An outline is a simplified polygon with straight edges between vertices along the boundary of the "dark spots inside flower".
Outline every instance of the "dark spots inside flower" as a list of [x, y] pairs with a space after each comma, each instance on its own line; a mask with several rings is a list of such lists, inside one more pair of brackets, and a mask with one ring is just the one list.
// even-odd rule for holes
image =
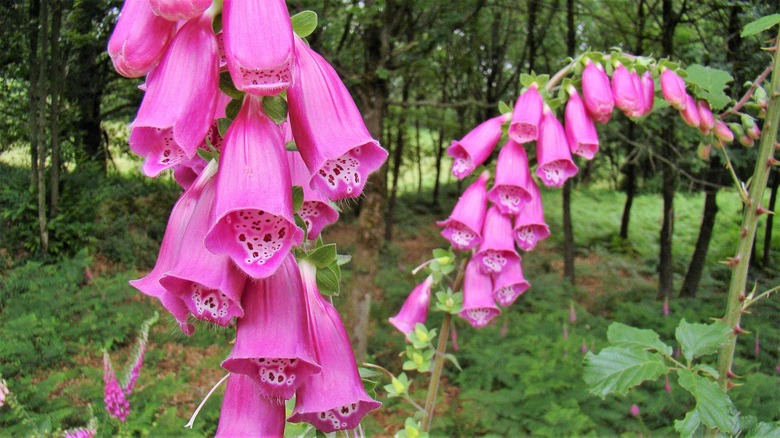
[[277, 382], [282, 383], [284, 381], [284, 377], [281, 375], [280, 374], [277, 378]]
[[263, 238], [263, 241], [265, 242], [269, 242], [273, 239], [272, 238], [271, 234], [265, 234]]
[[246, 238], [245, 234], [242, 233], [241, 235], [240, 233], [238, 237], [240, 241], [244, 242], [246, 239]]

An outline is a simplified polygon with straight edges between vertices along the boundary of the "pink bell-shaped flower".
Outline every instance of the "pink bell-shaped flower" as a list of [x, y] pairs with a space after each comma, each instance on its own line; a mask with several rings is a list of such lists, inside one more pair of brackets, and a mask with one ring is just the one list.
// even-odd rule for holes
[[104, 350], [103, 354], [104, 370], [104, 400], [106, 411], [113, 417], [118, 419], [122, 422], [126, 421], [127, 416], [130, 412], [130, 404], [116, 376], [108, 354]]
[[532, 199], [530, 203], [525, 204], [515, 219], [513, 232], [513, 236], [517, 245], [522, 251], [532, 251], [538, 242], [547, 238], [550, 234], [549, 228], [545, 221], [544, 216], [541, 195], [535, 183], [532, 180], [527, 189], [532, 193]]
[[225, 0], [223, 6], [223, 30], [224, 46], [227, 63], [233, 82], [238, 89], [256, 95], [275, 95], [291, 86], [293, 64], [295, 55], [292, 26], [285, 0]]
[[714, 121], [714, 134], [721, 142], [730, 143], [734, 141], [734, 134], [729, 128], [723, 121], [718, 119]]
[[593, 120], [597, 123], [607, 123], [610, 119], [615, 105], [612, 90], [609, 79], [600, 64], [596, 65], [592, 61], [588, 60], [587, 65], [582, 74], [582, 84], [583, 98], [587, 109]]
[[406, 300], [397, 315], [389, 318], [389, 322], [405, 335], [413, 331], [417, 323], [425, 324], [427, 317], [430, 304], [431, 290], [433, 283], [433, 277], [429, 275], [422, 283], [415, 287]]
[[175, 181], [179, 184], [181, 188], [185, 190], [189, 189], [205, 168], [207, 164], [203, 158], [197, 154], [191, 158], [184, 160], [174, 167], [173, 173]]
[[302, 187], [304, 195], [304, 201], [297, 213], [303, 220], [306, 226], [307, 232], [307, 238], [313, 240], [317, 238], [325, 226], [335, 223], [338, 219], [338, 213], [331, 205], [326, 196], [317, 190], [311, 188], [309, 184], [311, 176], [303, 160], [298, 152], [290, 151], [286, 152], [291, 175], [291, 180], [293, 185]]
[[205, 239], [206, 248], [215, 253], [225, 253], [245, 272], [254, 278], [264, 278], [272, 275], [285, 259], [292, 246], [302, 243], [303, 233], [294, 223], [292, 208], [292, 189], [285, 149], [280, 130], [262, 111], [261, 98], [247, 95], [241, 109], [226, 133], [220, 161], [220, 171], [217, 176], [217, 196], [213, 210], [214, 224]]
[[643, 92], [644, 98], [644, 107], [642, 111], [642, 115], [645, 115], [651, 112], [654, 106], [655, 94], [655, 84], [650, 71], [646, 71], [641, 78], [641, 84]]
[[292, 132], [299, 151], [311, 174], [310, 188], [318, 190], [332, 200], [358, 197], [361, 193], [369, 174], [379, 168], [387, 157], [387, 153], [371, 136], [350, 94], [332, 66], [299, 38], [295, 36], [297, 57], [294, 84], [288, 91], [289, 118]]
[[316, 267], [303, 259], [299, 264], [306, 294], [306, 312], [309, 323], [310, 336], [314, 346], [316, 359], [322, 368], [321, 372], [312, 376], [301, 385], [296, 394], [296, 402], [292, 415], [287, 419], [291, 422], [308, 422], [318, 429], [326, 433], [355, 428], [368, 412], [382, 405], [370, 397], [364, 389], [346, 332], [336, 309], [319, 293], [316, 283]]
[[493, 299], [501, 306], [509, 306], [530, 287], [529, 283], [524, 278], [521, 264], [519, 259], [515, 262], [508, 262], [502, 271], [493, 278]]
[[486, 169], [463, 193], [456, 204], [449, 218], [443, 221], [438, 221], [436, 225], [445, 227], [440, 234], [450, 242], [453, 248], [460, 250], [470, 250], [482, 242], [482, 230], [487, 209], [487, 201], [486, 184], [491, 175]]
[[204, 244], [204, 238], [210, 227], [211, 211], [216, 197], [216, 183], [212, 170], [197, 180], [187, 192], [187, 196], [197, 200], [185, 229], [177, 261], [160, 279], [160, 284], [184, 302], [191, 314], [198, 318], [224, 327], [229, 325], [233, 318], [244, 316], [241, 304], [241, 296], [247, 276], [237, 269], [228, 256], [223, 254], [216, 255], [208, 251]]
[[163, 170], [174, 166], [195, 155], [212, 123], [217, 102], [219, 74], [216, 56], [217, 47], [210, 20], [206, 15], [188, 22], [180, 28], [162, 60], [147, 76], [146, 91], [136, 118], [132, 123], [129, 143], [132, 151], [145, 158], [143, 169], [147, 176], [155, 177]]
[[157, 15], [171, 21], [186, 20], [199, 16], [211, 5], [212, 0], [148, 0], [152, 10]]
[[710, 133], [714, 126], [714, 117], [709, 105], [706, 100], [699, 100], [697, 103], [697, 109], [700, 121], [699, 126], [699, 130], [705, 135]]
[[508, 133], [510, 139], [518, 143], [525, 143], [537, 140], [538, 136], [538, 129], [542, 114], [544, 101], [537, 88], [537, 84], [533, 83], [530, 87], [521, 94], [517, 100], [514, 109]]
[[633, 118], [641, 116], [644, 109], [644, 93], [641, 86], [641, 81], [636, 72], [629, 72], [622, 64], [618, 64], [612, 76], [612, 89], [616, 106], [628, 116]]
[[126, 77], [133, 78], [142, 76], [149, 72], [160, 60], [172, 38], [176, 28], [176, 23], [157, 16], [153, 13], [148, 0], [125, 0], [114, 30], [109, 40], [107, 49], [117, 72]]
[[289, 255], [273, 276], [248, 284], [244, 296], [245, 316], [238, 320], [235, 345], [229, 357], [222, 364], [223, 368], [234, 373], [247, 375], [257, 382], [261, 393], [268, 397], [291, 398], [297, 389], [313, 374], [320, 372], [320, 367], [313, 357], [313, 350], [309, 336], [309, 329], [305, 311], [305, 293], [298, 267], [293, 256]]
[[487, 194], [488, 200], [498, 207], [502, 214], [516, 215], [524, 203], [529, 202], [531, 197], [526, 189], [527, 181], [532, 178], [529, 167], [527, 154], [523, 146], [510, 138], [499, 152], [497, 161], [495, 179], [493, 186]]
[[283, 437], [285, 428], [285, 403], [277, 398], [268, 398], [262, 395], [260, 387], [257, 382], [247, 376], [240, 374], [231, 374], [228, 378], [226, 391], [222, 403], [218, 427], [216, 433], [216, 438], [257, 437]]
[[570, 148], [563, 127], [549, 107], [545, 105], [544, 112], [540, 126], [540, 132], [536, 147], [538, 164], [536, 173], [545, 185], [551, 187], [561, 187], [567, 179], [575, 175], [578, 169], [571, 158]]
[[515, 249], [512, 237], [512, 221], [510, 217], [502, 214], [496, 206], [491, 206], [487, 212], [482, 232], [483, 240], [478, 252], [474, 255], [473, 259], [476, 260], [483, 272], [489, 275], [495, 275], [501, 273], [505, 266], [510, 263], [519, 262], [520, 258]]
[[696, 103], [695, 99], [687, 93], [685, 97], [686, 101], [685, 107], [679, 112], [686, 124], [692, 127], [699, 127], [700, 123], [700, 118], [698, 109]]
[[493, 286], [491, 277], [483, 273], [480, 267], [480, 263], [474, 258], [468, 262], [464, 276], [463, 291], [464, 298], [462, 310], [460, 311], [459, 316], [469, 322], [473, 327], [478, 328], [484, 327], [495, 317], [500, 314], [500, 310], [496, 305], [492, 296]]
[[675, 108], [679, 110], [684, 110], [688, 102], [688, 97], [684, 80], [675, 72], [669, 68], [664, 68], [660, 77], [660, 84], [663, 97]]
[[566, 106], [564, 116], [566, 137], [572, 154], [581, 156], [589, 160], [593, 158], [598, 150], [599, 146], [599, 141], [597, 132], [593, 120], [589, 117], [583, 104], [575, 88], [572, 86], [569, 90], [569, 99]]
[[509, 118], [510, 114], [505, 114], [487, 120], [483, 122], [467, 134], [461, 140], [452, 142], [451, 146], [447, 149], [447, 153], [453, 157], [452, 174], [459, 179], [462, 179], [469, 175], [489, 157], [499, 140], [502, 132], [501, 127]]

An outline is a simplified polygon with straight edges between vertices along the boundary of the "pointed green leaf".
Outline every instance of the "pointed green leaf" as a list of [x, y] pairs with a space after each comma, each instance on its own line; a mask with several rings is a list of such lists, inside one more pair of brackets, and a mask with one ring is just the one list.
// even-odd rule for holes
[[324, 268], [333, 263], [336, 259], [336, 244], [327, 244], [319, 247], [315, 249], [308, 254], [307, 259], [318, 268]]
[[590, 392], [603, 398], [608, 394], [613, 393], [620, 395], [625, 395], [630, 387], [636, 386], [647, 380], [654, 380], [666, 373], [667, 369], [660, 354], [643, 351], [639, 351], [618, 347], [606, 347], [597, 356], [590, 352], [586, 355], [585, 360], [584, 380], [589, 386]]
[[215, 34], [219, 33], [222, 29], [222, 14], [220, 13], [216, 15], [212, 21], [212, 29], [214, 34]]
[[339, 291], [339, 275], [331, 268], [332, 264], [324, 268], [318, 268], [316, 272], [316, 280], [319, 290], [323, 295], [330, 296], [338, 295]]
[[608, 329], [607, 336], [610, 343], [618, 347], [623, 347], [631, 349], [650, 350], [654, 350], [664, 354], [671, 355], [673, 351], [672, 347], [667, 345], [661, 341], [659, 336], [655, 331], [647, 329], [639, 329], [617, 322], [613, 322]]
[[724, 90], [729, 86], [727, 84], [733, 80], [732, 76], [728, 72], [721, 70], [695, 64], [686, 68], [687, 76], [684, 81], [696, 87], [695, 93], [699, 98], [706, 99], [709, 103], [713, 111], [721, 109], [730, 103], [730, 99]]
[[358, 369], [361, 379], [368, 379], [381, 375], [382, 373], [376, 370], [363, 367], [359, 367]]
[[445, 359], [446, 359], [453, 363], [458, 370], [461, 371], [462, 371], [462, 369], [456, 357], [452, 354], [447, 354], [445, 355]]
[[235, 118], [240, 110], [242, 104], [242, 100], [238, 99], [233, 99], [227, 104], [226, 109], [226, 117], [231, 120], [235, 119]]
[[712, 428], [718, 428], [722, 432], [726, 434], [736, 434], [739, 430], [739, 424], [738, 415], [731, 401], [724, 391], [722, 391], [716, 382], [708, 378], [700, 376], [686, 369], [680, 369], [678, 383], [685, 389], [693, 395], [696, 401], [696, 405], [695, 409], [701, 422], [705, 425]]
[[498, 106], [499, 114], [503, 114], [510, 113], [513, 111], [511, 107], [503, 101], [499, 101]]
[[262, 103], [263, 109], [267, 116], [277, 124], [286, 121], [287, 117], [288, 107], [286, 99], [281, 95], [277, 95], [275, 96], [263, 96]]
[[230, 125], [232, 121], [232, 120], [225, 117], [226, 118], [219, 118], [217, 122], [219, 135], [223, 138], [225, 136], [226, 132]]
[[768, 422], [762, 422], [757, 424], [748, 430], [744, 438], [780, 438], [780, 422], [776, 422], [772, 423]]
[[304, 200], [304, 192], [302, 187], [296, 185], [292, 187], [293, 211], [296, 212], [302, 207]]
[[294, 221], [297, 227], [298, 227], [304, 231], [303, 235], [306, 236], [308, 235], [308, 230], [304, 220], [301, 217], [301, 216], [296, 213], [294, 215]]
[[352, 256], [347, 254], [337, 254], [336, 259], [338, 266], [342, 266], [350, 262], [352, 258]]
[[683, 420], [675, 420], [674, 425], [675, 430], [679, 433], [682, 438], [688, 438], [692, 437], [700, 426], [701, 422], [699, 416], [698, 411], [694, 409], [694, 410], [688, 412]]
[[318, 23], [318, 17], [316, 13], [310, 10], [305, 10], [291, 17], [293, 31], [301, 38], [305, 38], [315, 31]]
[[762, 17], [745, 25], [740, 35], [743, 37], [751, 36], [759, 33], [770, 28], [775, 25], [780, 24], [780, 14], [773, 14], [766, 16]]
[[296, 152], [298, 151], [297, 144], [293, 141], [288, 141], [285, 145], [285, 149], [288, 151], [292, 152]]
[[219, 87], [222, 92], [230, 97], [234, 99], [243, 99], [244, 93], [236, 88], [232, 80], [232, 78], [229, 72], [221, 72], [219, 78]]
[[535, 79], [535, 77], [531, 75], [525, 73], [521, 73], [520, 79], [521, 85], [525, 88], [529, 87], [534, 83]]
[[718, 321], [711, 324], [692, 324], [683, 319], [680, 323], [675, 332], [675, 336], [681, 346], [682, 352], [686, 359], [690, 363], [695, 358], [700, 356], [717, 352], [719, 346], [728, 340], [727, 336], [730, 332], [729, 328], [722, 321]]

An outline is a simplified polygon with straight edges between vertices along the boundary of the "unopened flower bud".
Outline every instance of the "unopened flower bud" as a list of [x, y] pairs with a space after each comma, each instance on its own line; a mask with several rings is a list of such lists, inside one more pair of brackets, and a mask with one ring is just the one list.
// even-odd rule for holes
[[608, 77], [601, 66], [595, 64], [589, 60], [586, 67], [583, 72], [582, 79], [583, 100], [588, 111], [591, 116], [596, 123], [606, 123], [611, 117], [615, 103], [613, 98], [613, 94]]
[[684, 80], [676, 73], [670, 69], [667, 68], [662, 71], [660, 81], [662, 93], [665, 99], [675, 108], [679, 110], [684, 110], [688, 102], [687, 99], [687, 94]]
[[713, 127], [716, 138], [725, 143], [729, 143], [733, 142], [734, 138], [734, 134], [724, 122], [720, 120], [715, 120]]
[[630, 410], [630, 414], [634, 417], [639, 417], [640, 413], [640, 409], [639, 409], [638, 405], [635, 404], [631, 406]]
[[699, 116], [700, 121], [699, 128], [702, 133], [706, 135], [711, 131], [714, 126], [714, 121], [713, 114], [710, 108], [709, 103], [705, 100], [698, 100], [697, 103], [697, 108]]
[[686, 105], [680, 112], [683, 119], [689, 126], [694, 127], [699, 127], [701, 122], [698, 109], [696, 103], [695, 99], [690, 95], [686, 95]]

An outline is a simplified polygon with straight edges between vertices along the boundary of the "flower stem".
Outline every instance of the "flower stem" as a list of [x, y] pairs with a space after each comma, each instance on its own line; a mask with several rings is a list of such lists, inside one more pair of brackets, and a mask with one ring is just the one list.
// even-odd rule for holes
[[205, 398], [204, 398], [196, 409], [189, 421], [184, 427], [187, 428], [192, 429], [194, 425], [194, 422], [198, 415], [200, 411], [203, 407], [212, 394], [230, 375], [230, 373], [228, 373], [217, 382], [207, 394]]

